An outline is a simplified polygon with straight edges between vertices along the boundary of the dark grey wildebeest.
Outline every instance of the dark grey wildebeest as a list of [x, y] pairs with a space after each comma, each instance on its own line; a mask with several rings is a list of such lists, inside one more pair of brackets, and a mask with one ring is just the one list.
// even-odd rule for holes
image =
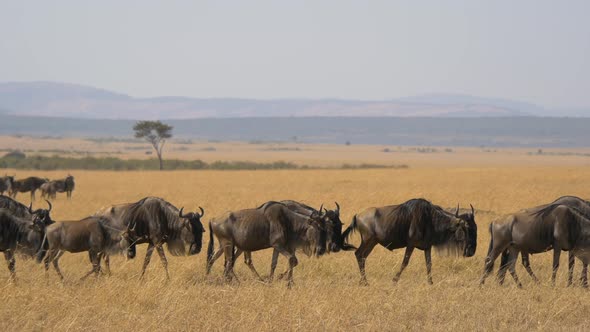
[[[137, 202], [110, 206], [99, 211], [94, 215], [104, 215], [110, 218], [112, 227], [120, 231], [128, 230], [134, 230], [128, 234], [133, 238], [132, 244], [128, 254], [129, 259], [134, 257], [136, 244], [148, 243], [148, 246], [140, 278], [142, 280], [154, 249], [158, 252], [168, 278], [167, 260], [162, 246], [166, 244], [169, 252], [174, 256], [198, 254], [202, 248], [202, 235], [205, 230], [201, 222], [205, 210], [199, 208], [202, 213], [192, 212], [183, 214], [183, 209], [178, 209], [170, 203], [161, 198], [153, 197], [146, 197]], [[108, 255], [104, 259], [108, 270]]]
[[[574, 196], [562, 196], [548, 204], [542, 205], [524, 210], [525, 211], [530, 213], [537, 212], [551, 205], [560, 204], [566, 205], [575, 209], [585, 217], [590, 219], [590, 202], [581, 198]], [[508, 269], [508, 264], [511, 259], [509, 249], [507, 249], [502, 253], [500, 267], [498, 274], [498, 279], [501, 285], [504, 282], [506, 273]], [[522, 247], [520, 253], [522, 256], [522, 264], [527, 272], [535, 282], [539, 282], [538, 278], [535, 275], [530, 265], [529, 255], [537, 252], [529, 252], [526, 247]], [[574, 264], [575, 266], [573, 251], [569, 251], [568, 264], [569, 265], [568, 272], [568, 286], [572, 284], [573, 280], [573, 276]], [[518, 255], [517, 251], [512, 254]], [[517, 256], [512, 258], [517, 260]]]
[[345, 240], [355, 231], [359, 231], [361, 238], [361, 243], [355, 253], [361, 276], [361, 285], [367, 285], [365, 266], [366, 259], [376, 245], [379, 244], [389, 250], [401, 248], [406, 248], [402, 264], [392, 281], [397, 282], [408, 264], [413, 251], [416, 248], [424, 251], [426, 264], [428, 284], [432, 284], [431, 269], [431, 247], [443, 249], [456, 254], [462, 254], [465, 258], [475, 255], [477, 239], [477, 227], [472, 213], [459, 216], [459, 208], [455, 215], [446, 211], [424, 199], [412, 199], [402, 204], [368, 209], [354, 216], [351, 224], [343, 233]]
[[64, 179], [65, 189], [66, 194], [68, 199], [71, 199], [73, 190], [75, 189], [75, 183], [74, 178], [72, 175], [68, 174], [68, 176]]
[[[279, 202], [283, 204], [293, 211], [310, 217], [324, 219], [324, 223], [326, 227], [326, 242], [327, 253], [340, 251], [341, 249], [348, 250], [352, 250], [357, 248], [343, 247], [342, 228], [342, 223], [340, 219], [340, 205], [335, 201], [336, 210], [330, 210], [323, 208], [323, 205], [317, 210], [303, 203], [291, 200], [284, 200]], [[253, 264], [251, 252], [243, 251], [245, 263], [259, 280], [263, 281]], [[279, 255], [278, 249], [273, 250], [273, 258], [271, 262], [271, 270], [268, 278], [270, 282], [273, 280]], [[212, 259], [212, 265], [223, 253], [220, 249]], [[308, 245], [302, 248], [307, 256], [311, 256]], [[242, 251], [235, 253], [234, 259], [238, 258]], [[280, 279], [287, 274], [288, 270], [280, 275]], [[266, 203], [259, 208], [265, 208]]]
[[590, 248], [590, 221], [576, 208], [563, 204], [557, 203], [522, 211], [505, 216], [491, 223], [489, 228], [491, 237], [488, 253], [485, 262], [484, 271], [479, 284], [484, 284], [486, 278], [493, 269], [494, 262], [498, 256], [508, 250], [508, 262], [504, 263], [515, 281], [518, 287], [522, 287], [515, 270], [515, 264], [518, 254], [522, 252], [526, 260], [525, 267], [531, 276], [536, 279], [528, 262], [528, 255], [553, 250], [553, 268], [551, 280], [554, 285], [558, 269], [561, 250], [570, 251], [568, 285], [572, 282], [573, 275], [574, 257], [579, 257], [583, 264], [583, 270], [581, 278], [583, 285], [587, 287], [587, 278], [586, 274], [588, 258], [587, 253]]
[[4, 177], [0, 177], [0, 196], [4, 195], [4, 192], [6, 192], [10, 193], [14, 180], [14, 176], [10, 176], [6, 175]]
[[35, 213], [29, 210], [34, 219], [25, 218], [17, 216], [10, 210], [5, 208], [0, 208], [0, 249], [4, 254], [6, 260], [11, 274], [11, 280], [16, 280], [16, 272], [15, 263], [16, 265], [15, 253], [26, 249], [27, 253], [39, 251], [40, 247], [39, 244], [45, 233], [47, 220], [43, 219], [43, 214]]
[[[297, 248], [309, 247], [308, 251], [319, 257], [326, 252], [326, 227], [323, 219], [317, 218], [292, 211], [284, 204], [277, 202], [268, 202], [259, 208], [241, 210], [227, 213], [221, 217], [210, 221], [210, 239], [207, 254], [207, 274], [209, 272], [213, 263], [214, 251], [214, 235], [220, 241], [219, 250], [224, 253], [226, 262], [224, 272], [225, 279], [230, 281], [234, 275], [233, 268], [235, 258], [234, 247], [240, 252], [244, 251], [251, 252], [269, 248], [273, 248], [289, 259], [289, 268], [287, 273], [288, 287], [293, 285], [293, 269], [298, 263], [295, 253]], [[273, 256], [273, 260], [279, 259]]]
[[24, 193], [25, 192], [30, 192], [31, 201], [35, 201], [35, 192], [45, 183], [50, 181], [44, 178], [34, 177], [29, 177], [27, 178], [13, 181], [11, 190], [9, 195], [13, 198], [16, 198], [16, 195], [20, 192]]
[[37, 257], [38, 263], [44, 259], [46, 275], [48, 275], [49, 264], [52, 262], [55, 269], [61, 280], [63, 281], [64, 277], [60, 270], [58, 263], [60, 258], [66, 251], [71, 253], [88, 252], [92, 265], [92, 270], [81, 278], [84, 279], [93, 273], [98, 277], [100, 270], [100, 261], [104, 255], [110, 255], [120, 253], [130, 248], [131, 240], [125, 233], [110, 226], [112, 223], [107, 216], [91, 216], [78, 221], [72, 221], [58, 222], [51, 225], [46, 229], [46, 239], [43, 248], [39, 253]]
[[[21, 203], [5, 196], [0, 196], [0, 208], [10, 211], [10, 213], [22, 219], [28, 220], [32, 222], [35, 220], [40, 220], [47, 226], [53, 223], [51, 219], [50, 214], [52, 208], [51, 203], [47, 200], [48, 209], [40, 209], [32, 210], [32, 203], [28, 207]], [[36, 232], [30, 232], [27, 237], [21, 238], [17, 241], [16, 253], [21, 255], [25, 258], [34, 258], [41, 246], [43, 238]]]

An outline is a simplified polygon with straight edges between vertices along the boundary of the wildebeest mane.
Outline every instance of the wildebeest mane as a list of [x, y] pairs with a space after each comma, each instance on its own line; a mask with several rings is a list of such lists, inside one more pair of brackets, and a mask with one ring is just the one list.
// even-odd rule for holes
[[169, 251], [174, 255], [179, 255], [184, 253], [184, 247], [181, 241], [181, 233], [184, 223], [178, 215], [179, 210], [170, 203], [160, 198], [154, 197], [146, 197], [137, 202], [130, 204], [122, 216], [127, 221], [130, 228], [134, 228], [137, 237], [149, 237], [153, 235], [149, 233], [158, 231], [164, 236], [163, 241], [167, 243]]
[[29, 208], [23, 204], [9, 197], [4, 196], [0, 196], [0, 208], [5, 209], [11, 212], [12, 214], [22, 218], [26, 218], [30, 217], [30, 215]]

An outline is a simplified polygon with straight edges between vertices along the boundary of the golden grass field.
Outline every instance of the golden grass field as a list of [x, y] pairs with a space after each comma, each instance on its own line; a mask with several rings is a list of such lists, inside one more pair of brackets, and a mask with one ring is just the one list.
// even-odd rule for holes
[[[511, 278], [500, 287], [491, 276], [484, 287], [477, 287], [489, 241], [487, 226], [492, 219], [502, 214], [545, 203], [565, 194], [588, 197], [589, 157], [529, 156], [517, 149], [486, 153], [471, 149], [457, 149], [455, 153], [422, 155], [408, 153], [386, 154], [392, 163], [408, 163], [409, 169], [352, 170], [228, 171], [123, 172], [69, 171], [76, 177], [76, 190], [70, 202], [61, 194], [54, 203], [53, 220], [81, 219], [106, 205], [134, 201], [149, 195], [164, 197], [177, 206], [193, 210], [199, 205], [205, 208], [204, 222], [229, 210], [254, 207], [268, 200], [295, 199], [313, 205], [341, 203], [343, 223], [348, 224], [354, 214], [367, 207], [398, 203], [414, 197], [424, 197], [443, 207], [475, 205], [479, 229], [477, 254], [470, 259], [433, 256], [433, 286], [427, 285], [423, 253], [417, 250], [397, 286], [390, 280], [402, 261], [403, 249], [390, 252], [378, 246], [367, 260], [368, 287], [358, 286], [359, 272], [353, 252], [342, 252], [317, 259], [298, 254], [300, 265], [294, 269], [295, 287], [288, 291], [284, 280], [270, 284], [258, 283], [241, 261], [235, 265], [241, 283], [224, 284], [222, 276], [222, 259], [216, 263], [210, 276], [205, 275], [205, 252], [209, 234], [205, 233], [203, 252], [191, 257], [168, 257], [171, 281], [167, 283], [158, 256], [154, 255], [144, 283], [138, 281], [145, 245], [138, 250], [138, 258], [127, 261], [121, 256], [111, 260], [112, 276], [78, 281], [91, 267], [86, 254], [65, 254], [59, 263], [67, 281], [62, 285], [52, 268], [47, 281], [41, 265], [21, 259], [17, 260], [18, 284], [8, 283], [8, 268], [0, 268], [0, 330], [203, 330], [362, 330], [590, 330], [590, 294], [579, 286], [566, 288], [567, 255], [563, 255], [556, 287], [550, 286], [551, 254], [539, 254], [531, 258], [532, 265], [542, 283], [534, 284], [519, 263], [517, 269], [525, 288], [517, 290]], [[294, 160], [322, 163], [326, 160], [382, 162], [381, 147], [355, 146], [350, 148], [309, 145], [309, 151], [292, 152], [286, 156], [259, 152], [243, 153], [253, 159]], [[253, 254], [254, 262], [261, 274], [268, 275], [271, 249]], [[52, 178], [62, 178], [68, 171], [43, 172], [7, 170], [21, 178], [32, 174]], [[285, 259], [281, 257], [278, 270], [286, 269]], [[28, 195], [19, 194], [18, 199], [28, 204]], [[360, 239], [356, 235], [351, 242], [358, 245]], [[576, 278], [581, 270], [577, 261]]]

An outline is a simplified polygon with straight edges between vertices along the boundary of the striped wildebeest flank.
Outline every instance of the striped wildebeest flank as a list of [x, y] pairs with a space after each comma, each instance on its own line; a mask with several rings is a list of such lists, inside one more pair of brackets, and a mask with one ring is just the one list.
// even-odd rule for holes
[[5, 208], [0, 208], [0, 249], [4, 254], [11, 276], [11, 280], [16, 281], [16, 264], [15, 253], [22, 252], [26, 254], [30, 254], [39, 251], [47, 225], [51, 223], [48, 209], [42, 213], [38, 210], [33, 212], [29, 207], [29, 214], [33, 218], [22, 217], [15, 215], [12, 210]]
[[46, 239], [44, 242], [43, 249], [39, 251], [37, 258], [38, 262], [44, 261], [46, 276], [48, 275], [49, 264], [52, 262], [55, 269], [62, 282], [64, 277], [60, 270], [58, 263], [60, 258], [66, 251], [71, 253], [88, 252], [93, 269], [81, 278], [84, 279], [93, 273], [98, 277], [100, 270], [100, 261], [104, 255], [110, 255], [120, 253], [126, 250], [130, 247], [130, 238], [125, 233], [110, 226], [112, 224], [107, 216], [91, 216], [78, 221], [68, 221], [55, 223], [47, 227], [46, 232]]
[[[563, 204], [575, 209], [586, 218], [590, 218], [590, 202], [581, 198], [574, 196], [562, 196], [548, 204], [542, 205], [524, 210], [528, 212], [536, 212], [550, 205], [557, 204]], [[507, 249], [502, 252], [501, 259], [500, 268], [498, 272], [498, 280], [500, 284], [503, 284], [508, 267], [508, 263], [511, 261], [510, 250]], [[528, 248], [523, 248], [519, 251], [522, 256], [522, 264], [527, 272], [536, 283], [540, 282], [535, 275], [530, 265], [529, 254]], [[568, 260], [568, 278], [567, 285], [570, 286], [573, 281], [573, 272], [575, 263], [574, 261], [575, 257], [572, 251], [569, 251]], [[512, 259], [516, 260], [519, 252], [513, 251], [512, 254], [515, 255]], [[583, 282], [585, 273], [582, 273], [581, 279]], [[530, 254], [533, 254], [537, 252], [531, 252]]]
[[[52, 207], [51, 203], [47, 200], [48, 209], [40, 209], [32, 210], [32, 202], [28, 207], [17, 201], [5, 196], [0, 196], [0, 208], [8, 211], [12, 214], [18, 217], [32, 222], [35, 220], [40, 220], [47, 226], [53, 223], [50, 214]], [[20, 254], [26, 258], [34, 258], [41, 246], [42, 241], [42, 237], [35, 232], [29, 233], [27, 237], [21, 238], [17, 241], [16, 253]]]
[[431, 248], [434, 247], [455, 254], [470, 257], [475, 254], [477, 241], [477, 226], [474, 219], [473, 213], [460, 216], [457, 211], [454, 215], [448, 212], [424, 199], [413, 199], [401, 204], [367, 209], [353, 217], [352, 223], [344, 232], [345, 241], [355, 231], [359, 231], [361, 238], [361, 243], [355, 253], [361, 276], [360, 285], [367, 285], [365, 266], [366, 259], [376, 245], [379, 244], [389, 250], [401, 248], [406, 248], [402, 264], [392, 281], [397, 282], [409, 262], [412, 252], [416, 248], [424, 251], [427, 271], [427, 282], [432, 285], [431, 268]]
[[[268, 202], [258, 208], [241, 210], [227, 213], [221, 217], [210, 221], [210, 239], [207, 254], [207, 274], [209, 273], [215, 256], [220, 257], [219, 251], [225, 254], [225, 263], [224, 275], [227, 281], [231, 281], [234, 275], [233, 270], [236, 255], [243, 251], [251, 252], [269, 248], [273, 248], [279, 253], [287, 257], [289, 261], [289, 268], [287, 274], [289, 289], [293, 284], [293, 269], [298, 263], [295, 253], [297, 248], [309, 247], [305, 251], [320, 257], [326, 250], [326, 230], [323, 219], [298, 213], [290, 209], [284, 204], [277, 202]], [[214, 236], [220, 241], [218, 253], [214, 255]], [[277, 256], [273, 255], [273, 264], [276, 265]], [[237, 252], [233, 253], [236, 247]]]
[[10, 176], [6, 175], [4, 177], [0, 177], [0, 196], [4, 195], [4, 192], [6, 192], [10, 193], [14, 180], [14, 176]]
[[[323, 205], [317, 210], [303, 203], [291, 200], [284, 200], [279, 202], [283, 204], [293, 211], [314, 218], [324, 219], [324, 224], [326, 228], [327, 253], [340, 251], [341, 249], [348, 250], [357, 249], [349, 246], [343, 246], [342, 227], [342, 223], [340, 219], [340, 205], [335, 201], [336, 210], [330, 210], [323, 208]], [[245, 251], [244, 253], [245, 263], [259, 280], [263, 280], [258, 273], [255, 268], [252, 261], [251, 252]], [[273, 280], [279, 253], [276, 249], [273, 252], [273, 258], [269, 277], [269, 281]], [[302, 248], [307, 256], [311, 256], [308, 245]], [[223, 253], [219, 250], [214, 257], [214, 261]], [[233, 259], [237, 259], [241, 251], [238, 251]], [[287, 274], [288, 270], [280, 275], [280, 279]], [[264, 203], [261, 207], [265, 207]]]
[[[169, 252], [174, 256], [198, 254], [202, 248], [202, 235], [205, 230], [201, 222], [205, 211], [199, 207], [201, 213], [195, 212], [183, 213], [183, 207], [179, 210], [175, 206], [161, 198], [155, 197], [146, 197], [134, 203], [116, 205], [102, 209], [94, 214], [109, 216], [112, 227], [120, 231], [127, 230], [132, 242], [127, 256], [132, 259], [135, 255], [135, 248], [136, 244], [148, 243], [148, 247], [144, 261], [140, 278], [143, 279], [146, 269], [149, 264], [154, 248], [158, 253], [169, 280], [169, 275], [167, 265], [167, 260], [162, 246], [166, 244]], [[104, 258], [108, 268], [108, 256]]]
[[45, 183], [50, 181], [44, 178], [34, 177], [29, 177], [27, 178], [13, 181], [11, 190], [9, 195], [13, 198], [16, 198], [16, 195], [20, 192], [24, 193], [25, 192], [30, 192], [31, 201], [35, 201], [35, 192]]
[[[553, 250], [553, 268], [551, 280], [554, 285], [562, 249], [569, 252], [569, 262], [568, 285], [571, 285], [573, 277], [574, 260], [576, 256], [582, 261], [583, 267], [581, 278], [583, 286], [587, 288], [587, 268], [590, 249], [590, 220], [584, 215], [589, 211], [581, 198], [577, 203], [575, 197], [561, 197], [554, 203], [508, 215], [492, 222], [489, 227], [491, 238], [488, 253], [485, 262], [483, 275], [480, 280], [480, 284], [484, 283], [486, 278], [492, 270], [494, 262], [500, 254], [504, 254], [504, 261], [499, 274], [500, 281], [502, 281], [505, 273], [503, 269], [508, 269], [516, 283], [518, 287], [522, 287], [515, 270], [516, 259], [519, 253], [523, 253], [523, 263], [528, 273], [534, 280], [538, 280], [534, 275], [528, 261], [528, 255]], [[574, 205], [582, 209], [575, 208]]]

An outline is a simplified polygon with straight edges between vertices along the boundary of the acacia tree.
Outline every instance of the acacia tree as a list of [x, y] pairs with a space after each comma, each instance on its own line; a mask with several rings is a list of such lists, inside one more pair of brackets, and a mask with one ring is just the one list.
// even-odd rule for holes
[[134, 125], [133, 129], [135, 132], [135, 138], [142, 138], [151, 143], [156, 153], [159, 160], [159, 166], [160, 170], [163, 170], [162, 150], [167, 139], [172, 137], [172, 132], [173, 127], [164, 123], [160, 121], [139, 121]]

